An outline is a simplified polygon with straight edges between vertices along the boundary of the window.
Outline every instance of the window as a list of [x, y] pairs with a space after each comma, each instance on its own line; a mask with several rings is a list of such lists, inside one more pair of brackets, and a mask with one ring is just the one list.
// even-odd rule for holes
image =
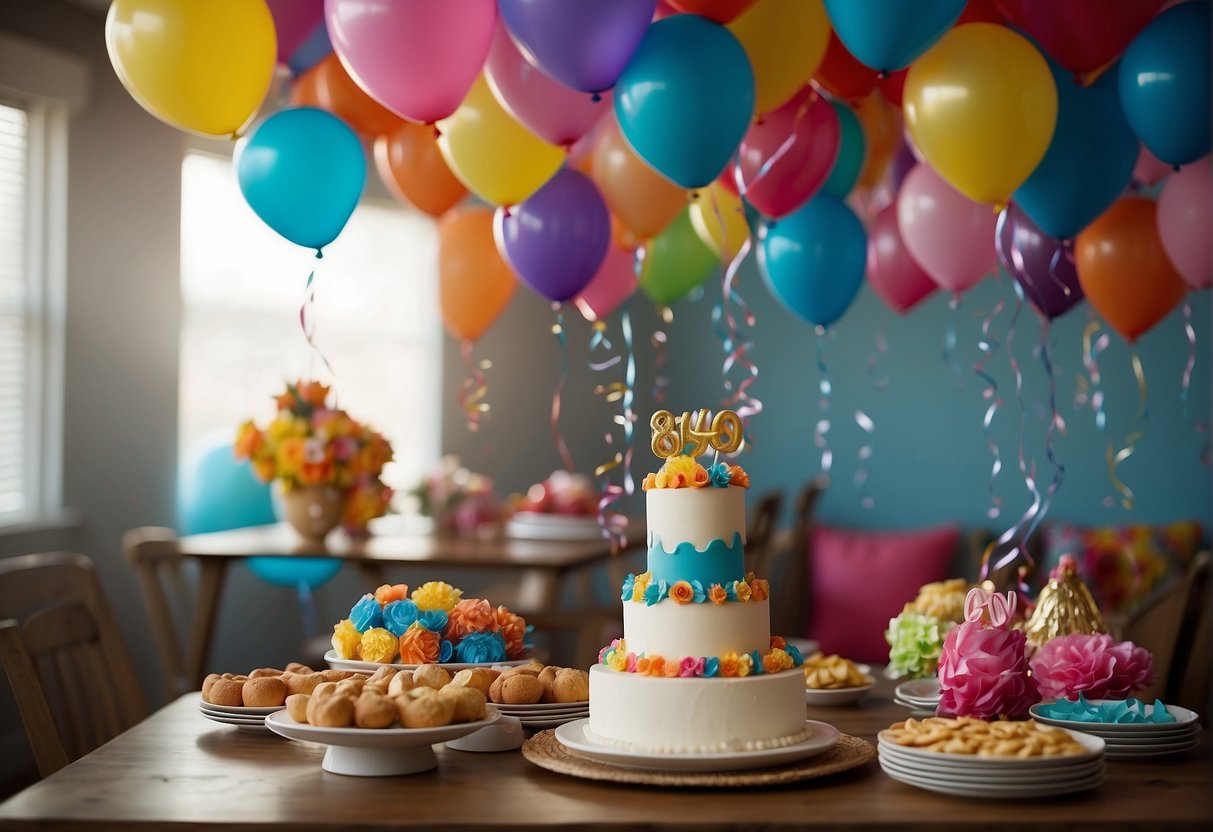
[[[441, 332], [437, 302], [437, 236], [432, 220], [391, 201], [364, 199], [339, 238], [326, 249], [323, 261], [281, 238], [263, 224], [242, 199], [229, 159], [192, 151], [184, 159], [182, 178], [182, 280], [183, 312], [180, 377], [180, 450], [183, 461], [202, 446], [233, 440], [239, 423], [251, 417], [264, 424], [275, 414], [271, 398], [287, 380], [311, 377], [333, 383], [338, 405], [385, 434], [394, 445], [396, 461], [385, 472], [385, 480], [398, 490], [410, 488], [438, 455], [440, 423]], [[312, 313], [316, 345], [334, 369], [331, 377], [303, 334], [299, 317], [308, 273], [318, 264]]]

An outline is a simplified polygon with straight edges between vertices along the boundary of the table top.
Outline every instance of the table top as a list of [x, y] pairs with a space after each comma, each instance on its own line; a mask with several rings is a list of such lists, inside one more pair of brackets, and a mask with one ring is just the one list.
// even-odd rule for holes
[[[1020, 802], [963, 800], [926, 792], [888, 779], [874, 762], [853, 771], [792, 786], [746, 791], [657, 789], [586, 781], [553, 773], [529, 764], [518, 751], [481, 754], [438, 748], [439, 769], [405, 777], [359, 779], [321, 771], [322, 746], [245, 733], [207, 721], [196, 712], [197, 693], [185, 695], [112, 742], [0, 805], [0, 829], [161, 830], [188, 825], [190, 829], [278, 828], [300, 832], [364, 826], [516, 830], [593, 828], [599, 830], [688, 827], [727, 829], [840, 827], [895, 830], [998, 829], [1053, 828], [1070, 830], [1209, 829], [1213, 824], [1213, 775], [1209, 741], [1182, 756], [1149, 762], [1108, 761], [1106, 782], [1099, 789], [1067, 797]], [[843, 731], [873, 741], [877, 731], [908, 714], [890, 701], [891, 684], [882, 679], [873, 694], [855, 707], [809, 709], [809, 717], [830, 722]]]

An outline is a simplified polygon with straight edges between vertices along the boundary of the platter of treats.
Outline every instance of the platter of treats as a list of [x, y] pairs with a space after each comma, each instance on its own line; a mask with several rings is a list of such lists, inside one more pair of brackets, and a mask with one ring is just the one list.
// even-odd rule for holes
[[853, 704], [863, 698], [876, 684], [870, 673], [870, 666], [857, 664], [836, 654], [827, 656], [817, 653], [806, 658], [803, 665], [806, 704], [818, 706], [841, 706]]
[[1159, 699], [1150, 704], [1131, 698], [1124, 700], [1088, 700], [1080, 693], [1077, 700], [1062, 699], [1034, 705], [1030, 708], [1031, 715], [1040, 722], [1101, 738], [1106, 742], [1106, 757], [1110, 759], [1147, 759], [1181, 753], [1199, 745], [1200, 722], [1198, 714], [1181, 706], [1163, 704]]
[[579, 669], [545, 666], [535, 660], [524, 665], [501, 670], [480, 668], [463, 671], [474, 674], [496, 674], [488, 689], [489, 700], [503, 715], [517, 719], [525, 729], [552, 728], [574, 720], [585, 718], [589, 713], [589, 677], [587, 672]]
[[949, 718], [933, 717], [922, 720], [911, 719], [895, 724], [878, 734], [878, 754], [881, 767], [891, 778], [916, 787], [945, 794], [975, 798], [1016, 798], [1053, 796], [1096, 788], [1103, 782], [1105, 770], [1105, 745], [1103, 739], [1031, 721], [988, 721], [965, 717]]
[[285, 669], [259, 668], [246, 674], [209, 674], [203, 682], [198, 711], [205, 717], [221, 724], [230, 725], [247, 732], [268, 733], [265, 723], [266, 716], [285, 707], [287, 696], [298, 693], [309, 693], [323, 682], [339, 682], [349, 678], [368, 678], [349, 671], [329, 670], [318, 672], [300, 663], [290, 663]]

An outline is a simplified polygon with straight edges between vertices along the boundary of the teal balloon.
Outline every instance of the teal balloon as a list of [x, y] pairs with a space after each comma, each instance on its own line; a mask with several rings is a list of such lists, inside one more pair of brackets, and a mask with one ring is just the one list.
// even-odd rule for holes
[[343, 560], [339, 558], [277, 556], [275, 557], [255, 557], [246, 559], [246, 565], [253, 574], [266, 583], [282, 587], [315, 589], [328, 581], [340, 571], [343, 565]]
[[358, 137], [342, 120], [323, 110], [304, 107], [280, 111], [264, 121], [238, 149], [236, 160], [237, 179], [244, 198], [257, 215], [278, 234], [295, 243], [318, 251], [338, 237], [362, 195], [367, 173], [365, 153]]
[[1060, 239], [1072, 238], [1109, 207], [1129, 185], [1139, 150], [1137, 138], [1125, 117], [1121, 106], [1115, 72], [1106, 72], [1089, 87], [1074, 84], [1071, 71], [1049, 61], [1058, 92], [1058, 114], [1053, 138], [1040, 164], [1013, 195], [1013, 199], [1035, 224], [1050, 236]]
[[741, 44], [728, 29], [697, 15], [682, 14], [668, 17], [650, 25], [645, 36], [615, 85], [614, 105], [621, 132], [640, 157], [663, 176], [683, 188], [705, 187], [718, 177], [735, 152], [753, 116], [755, 94], [753, 69]]
[[187, 454], [180, 474], [178, 492], [178, 524], [183, 534], [200, 534], [274, 523], [276, 519], [269, 485], [257, 479], [249, 462], [235, 458], [232, 439], [213, 438], [202, 443]]
[[638, 283], [642, 291], [657, 304], [670, 304], [683, 298], [712, 275], [720, 263], [719, 257], [706, 245], [695, 231], [688, 208], [683, 210], [665, 229], [646, 245], [644, 258]]
[[824, 5], [834, 31], [847, 50], [860, 62], [876, 70], [893, 71], [907, 66], [927, 51], [959, 18], [968, 0], [824, 0]]
[[820, 191], [821, 194], [842, 199], [846, 197], [854, 187], [862, 170], [866, 154], [866, 141], [862, 126], [854, 112], [850, 107], [838, 101], [831, 101], [838, 116], [840, 125], [840, 141], [838, 155], [830, 174]]
[[1211, 89], [1210, 26], [1210, 6], [1208, 2], [1184, 2], [1167, 9], [1142, 30], [1123, 53], [1118, 72], [1119, 93], [1126, 118], [1141, 141], [1160, 160], [1176, 165], [1191, 163], [1209, 153], [1212, 146], [1210, 112]]
[[759, 269], [772, 293], [783, 306], [812, 325], [828, 326], [840, 318], [851, 305], [862, 283], [867, 249], [865, 231], [859, 219], [841, 200], [828, 196], [818, 195], [793, 214], [767, 226], [761, 235], [758, 256]]

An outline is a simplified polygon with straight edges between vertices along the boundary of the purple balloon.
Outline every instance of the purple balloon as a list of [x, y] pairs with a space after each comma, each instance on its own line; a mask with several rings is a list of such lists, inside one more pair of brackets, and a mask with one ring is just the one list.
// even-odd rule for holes
[[1084, 298], [1078, 279], [1073, 254], [1068, 244], [1045, 233], [1015, 204], [1011, 203], [999, 216], [996, 227], [995, 246], [1000, 260], [1017, 281], [1032, 304], [1049, 320], [1064, 314]]
[[652, 19], [658, 0], [499, 0], [499, 12], [518, 48], [529, 61], [555, 80], [573, 89], [597, 93], [612, 87], [636, 50]]
[[889, 166], [888, 181], [889, 186], [894, 194], [898, 192], [902, 182], [918, 162], [908, 139], [903, 132], [902, 137], [897, 146]]
[[508, 212], [498, 207], [495, 217], [494, 231], [498, 249], [520, 279], [538, 294], [552, 301], [562, 302], [577, 296], [591, 281], [605, 256], [611, 236], [610, 216], [606, 204], [597, 187], [588, 177], [578, 171], [566, 168], [560, 171], [534, 194]]

